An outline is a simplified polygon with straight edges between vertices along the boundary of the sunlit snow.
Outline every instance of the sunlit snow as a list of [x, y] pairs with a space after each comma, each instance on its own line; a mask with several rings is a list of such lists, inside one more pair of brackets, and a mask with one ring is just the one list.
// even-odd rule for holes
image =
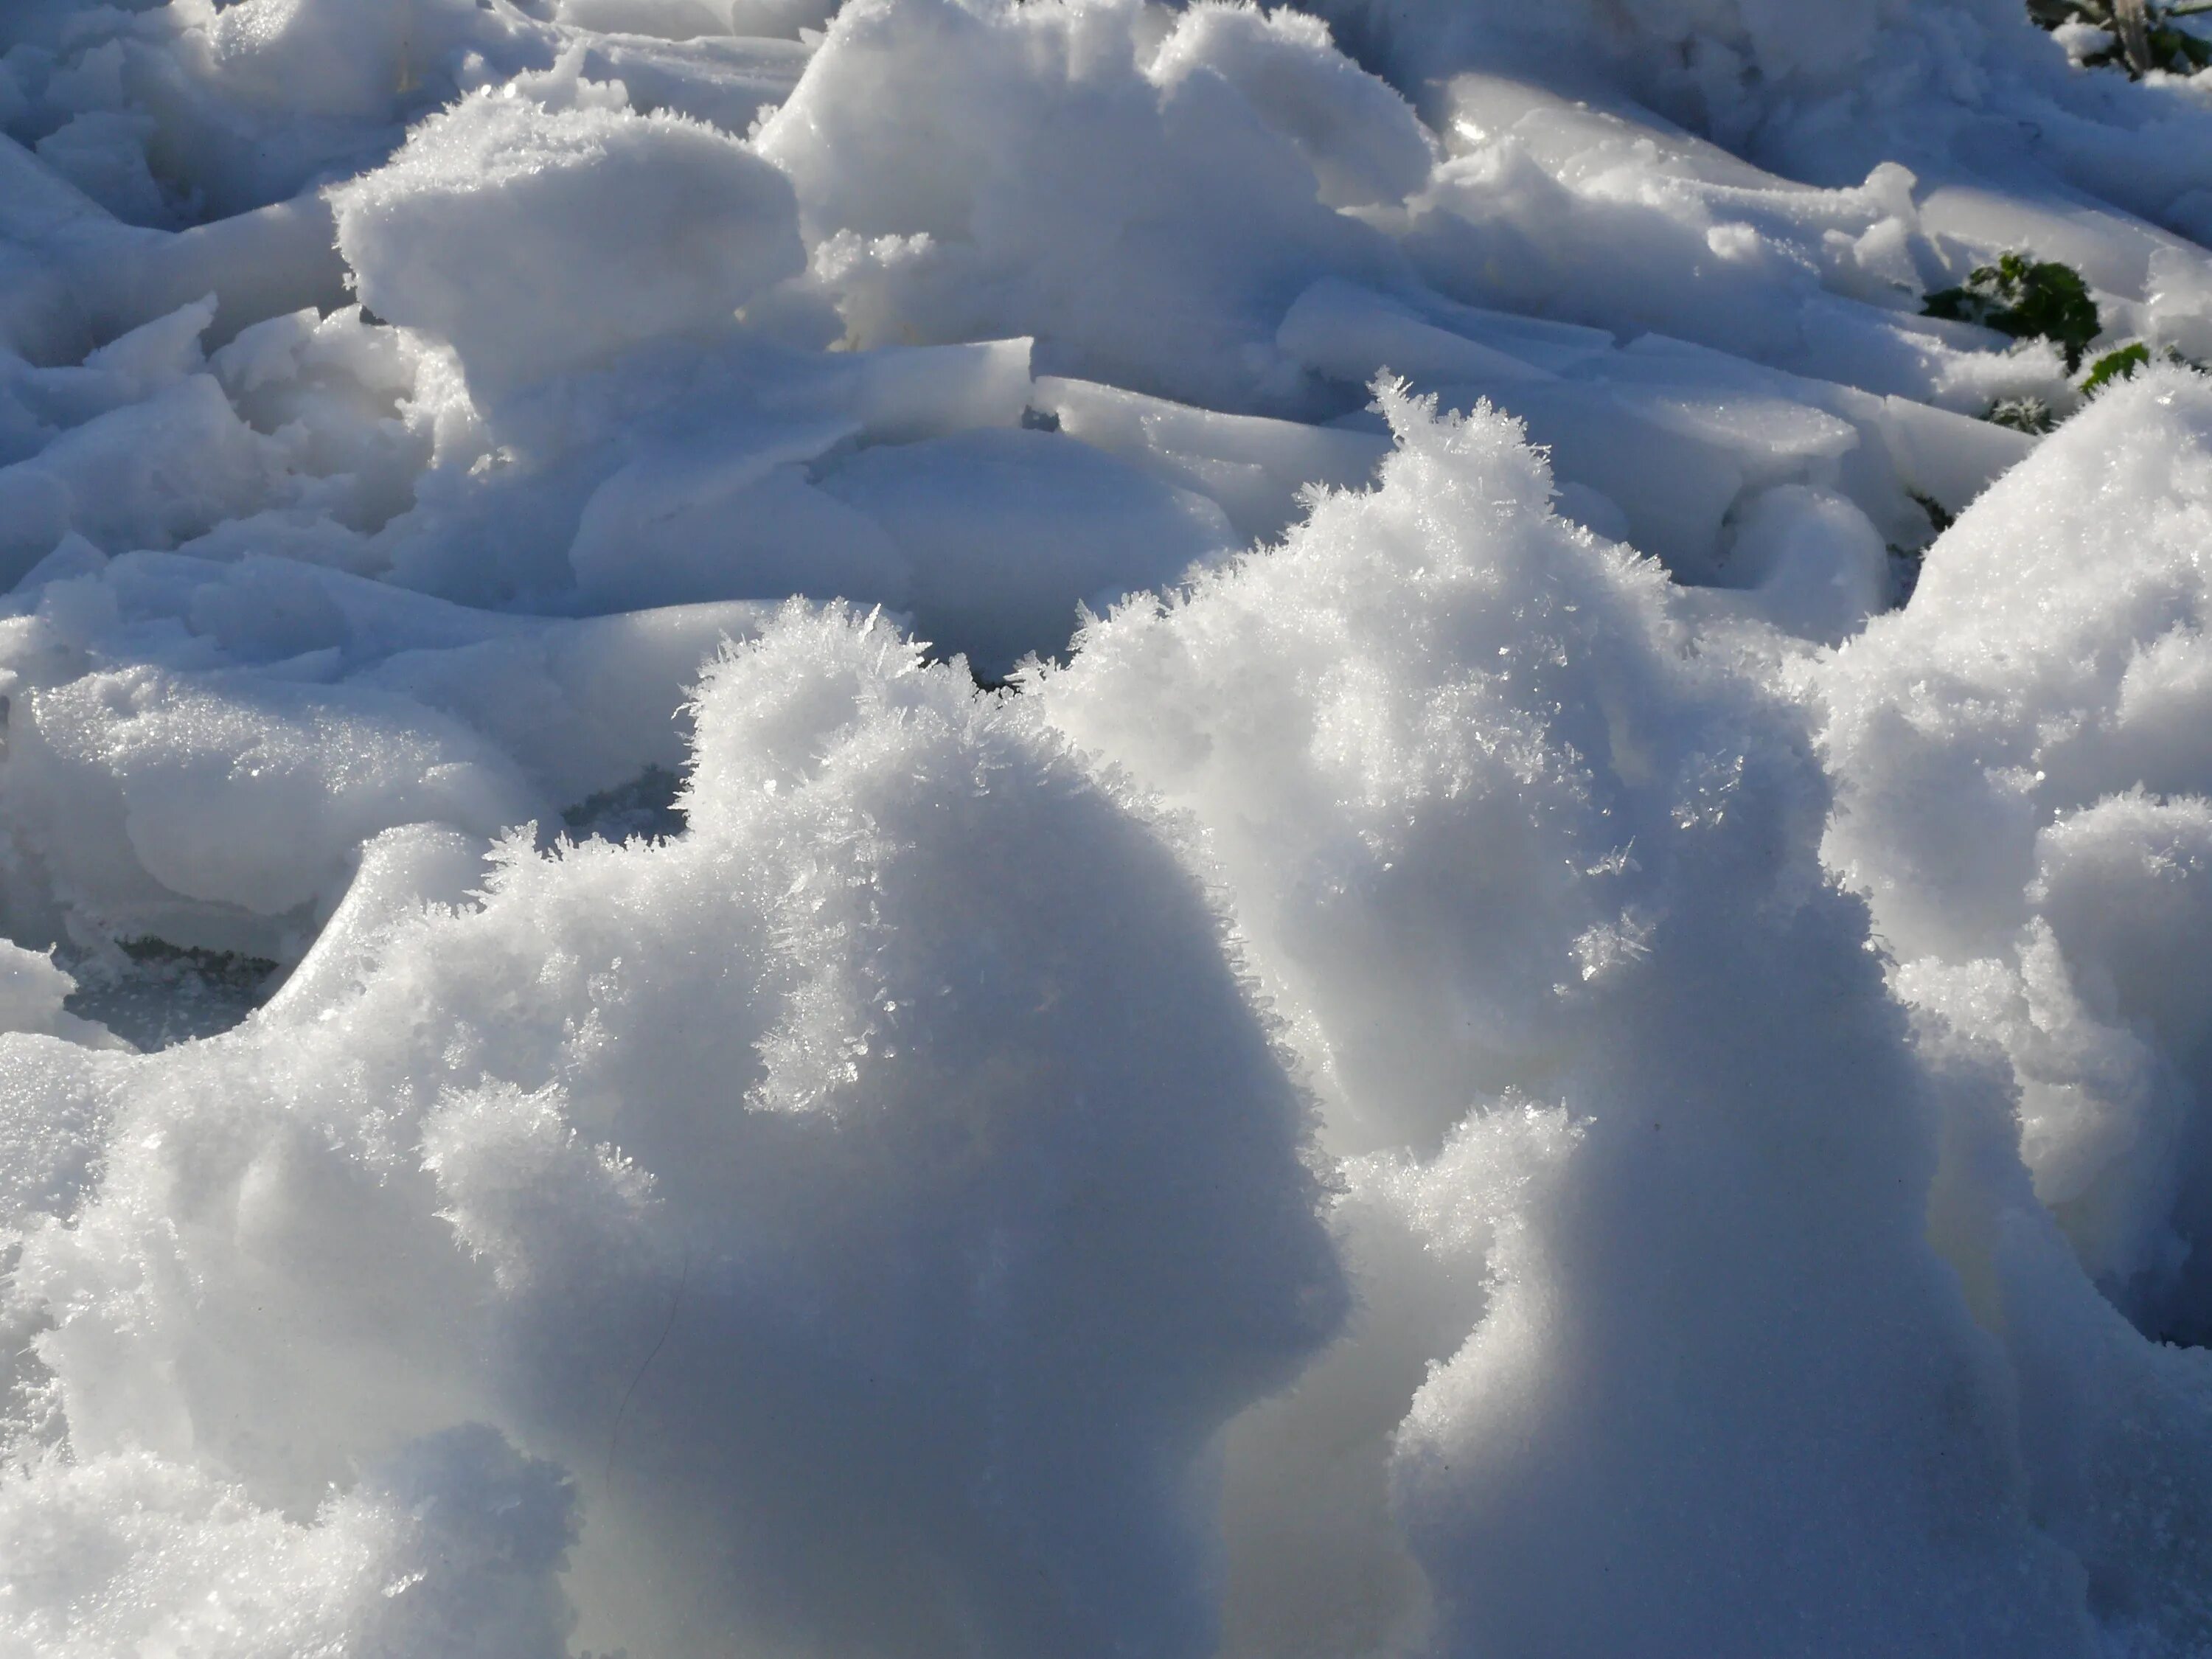
[[[0, 1659], [2184, 1659], [2212, 1645], [2212, 20], [2067, 0], [0, 0]], [[2074, 335], [2036, 321], [2031, 283], [2094, 310]]]

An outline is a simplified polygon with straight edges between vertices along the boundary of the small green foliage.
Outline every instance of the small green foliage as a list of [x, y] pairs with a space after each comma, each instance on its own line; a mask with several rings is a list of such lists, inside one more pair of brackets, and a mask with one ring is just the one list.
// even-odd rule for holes
[[[2079, 373], [2087, 349], [2103, 327], [2099, 310], [2080, 274], [2062, 263], [2033, 260], [2024, 253], [2008, 251], [1993, 264], [1974, 268], [1963, 285], [1928, 294], [1922, 314], [1987, 326], [2018, 340], [2049, 339], [2061, 349], [2069, 375]], [[2087, 398], [2133, 376], [2154, 361], [2154, 348], [2138, 340], [2098, 356], [2077, 388]], [[2031, 395], [1998, 399], [1983, 416], [1996, 424], [2032, 434], [2049, 433], [2058, 421], [2048, 402]], [[2202, 368], [2168, 346], [2155, 354], [2167, 362]]]
[[2152, 27], [2148, 34], [2154, 62], [2161, 64], [2172, 73], [2189, 76], [2212, 65], [2212, 42], [2195, 34], [2162, 24]]
[[[2168, 25], [2160, 24], [2150, 27], [2145, 34], [2148, 65], [2178, 75], [2189, 76], [2212, 64], [2212, 42]], [[2127, 71], [2132, 78], [2140, 78], [2118, 41], [2080, 60], [2085, 68], [2118, 67]]]
[[1974, 268], [1964, 285], [1928, 294], [1923, 309], [1925, 316], [1978, 324], [2021, 340], [2047, 338], [2061, 349], [2069, 374], [2078, 369], [2085, 349], [2103, 327], [2099, 310], [2080, 274], [2063, 263], [2032, 260], [2019, 252], [2006, 252], [1995, 265]]
[[2088, 374], [2081, 383], [2081, 389], [2085, 395], [2093, 395], [2108, 385], [2128, 379], [2151, 362], [2149, 349], [2144, 343], [2137, 342], [2122, 349], [2106, 354], [2096, 360]]
[[2033, 435], [2041, 435], [2054, 429], [2057, 422], [2048, 404], [2041, 399], [2030, 396], [1998, 399], [1984, 415], [1984, 418], [1995, 424]]

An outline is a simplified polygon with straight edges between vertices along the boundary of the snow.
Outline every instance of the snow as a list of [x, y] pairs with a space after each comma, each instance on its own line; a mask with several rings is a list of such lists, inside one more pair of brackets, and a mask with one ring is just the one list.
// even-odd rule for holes
[[[2087, 66], [2094, 27], [2036, 28], [2016, 0], [1322, 0], [1269, 10], [1210, 0], [21, 0], [0, 27], [0, 1655], [1157, 1656], [1157, 1659], [1953, 1653], [2166, 1659], [2212, 1643], [2212, 80]], [[2010, 252], [2077, 270], [2099, 314], [2087, 359], [1922, 308]], [[2140, 343], [2142, 372], [2090, 392], [2087, 362]]]
[[[1364, 1434], [1389, 1466], [1392, 1508], [1429, 1580], [1440, 1651], [1688, 1651], [1722, 1628], [1751, 1650], [1930, 1647], [1930, 1628], [1951, 1630], [1959, 1650], [2061, 1651], [2074, 1627], [2051, 1546], [2008, 1504], [2002, 1391], [1958, 1292], [1923, 1237], [1936, 1120], [1853, 902], [1820, 880], [1815, 832], [1826, 791], [1795, 718], [1737, 675], [1685, 659], [1657, 571], [1547, 515], [1541, 465], [1494, 416], [1438, 426], [1401, 401], [1380, 490], [1322, 503], [1279, 552], [1206, 584], [1166, 611], [1126, 610], [1085, 636], [1070, 668], [1039, 688], [1054, 718], [1207, 827], [1243, 933], [1322, 1089], [1329, 1144], [1355, 1153], [1353, 1261], [1407, 1235], [1445, 1255], [1531, 1136], [1516, 1100], [1565, 1101], [1577, 1133], [1544, 1130], [1536, 1201], [1492, 1246], [1479, 1321], [1372, 1334], [1339, 1363], [1425, 1378], [1399, 1423], [1315, 1406], [1303, 1437]], [[1940, 1555], [1901, 1540], [1948, 1529]], [[1665, 1524], [1696, 1493], [1695, 1529]], [[1352, 1651], [1381, 1644], [1388, 1628], [1357, 1631]]]
[[[1315, 28], [1294, 16], [1231, 21], [1202, 7], [1173, 20], [1127, 0], [1083, 8], [971, 9], [951, 0], [877, 0], [842, 9], [807, 76], [760, 131], [759, 150], [792, 176], [817, 275], [859, 346], [1028, 334], [1040, 339], [1039, 368], [1239, 412], [1306, 413], [1313, 407], [1296, 369], [1273, 346], [1273, 320], [1297, 291], [1324, 273], [1395, 276], [1403, 258], [1380, 232], [1325, 202], [1322, 172], [1358, 194], [1377, 167], [1398, 172], [1429, 143], [1401, 100], [1325, 54]], [[1363, 131], [1378, 110], [1384, 127], [1379, 142]], [[1360, 127], [1345, 106], [1364, 90]]]
[[[1207, 1435], [1330, 1334], [1342, 1297], [1303, 1148], [1306, 1112], [1220, 948], [1206, 895], [1133, 811], [1084, 776], [1054, 735], [915, 653], [883, 622], [791, 611], [702, 686], [685, 836], [541, 856], [509, 841], [489, 871], [453, 842], [397, 830], [372, 843], [344, 906], [279, 999], [233, 1038], [153, 1055], [110, 1085], [111, 1167], [74, 1224], [27, 1237], [17, 1282], [46, 1306], [81, 1305], [37, 1341], [81, 1463], [52, 1476], [62, 1504], [105, 1458], [143, 1451], [190, 1461], [206, 1435], [253, 1499], [289, 1509], [458, 1422], [553, 1449], [580, 1492], [623, 1521], [580, 1542], [572, 1572], [599, 1586], [582, 1633], [690, 1651], [713, 1633], [942, 1649], [974, 1629], [1002, 1650], [1109, 1638], [1127, 1649], [1188, 1649], [1206, 1621], [1194, 1530]], [[472, 882], [482, 902], [424, 913], [420, 893], [459, 899]]]
[[340, 248], [363, 304], [392, 323], [432, 333], [452, 345], [476, 392], [489, 398], [539, 378], [593, 366], [665, 335], [717, 328], [763, 289], [804, 269], [794, 197], [784, 175], [728, 136], [684, 118], [595, 105], [556, 112], [525, 100], [483, 92], [422, 123], [388, 164], [330, 192]]
[[1982, 499], [1936, 546], [1914, 604], [1838, 657], [1830, 679], [1830, 742], [1844, 794], [1828, 855], [1874, 898], [1875, 923], [1899, 955], [1910, 995], [2007, 1052], [2021, 1084], [2023, 1156], [2089, 1269], [2124, 1307], [2160, 1334], [2195, 1334], [2203, 1316], [2203, 1231], [2212, 1218], [2195, 1073], [2203, 1041], [2184, 951], [2205, 880], [2204, 589], [2198, 526], [2206, 521], [2212, 405], [2196, 377], [2161, 370], [2104, 396]]

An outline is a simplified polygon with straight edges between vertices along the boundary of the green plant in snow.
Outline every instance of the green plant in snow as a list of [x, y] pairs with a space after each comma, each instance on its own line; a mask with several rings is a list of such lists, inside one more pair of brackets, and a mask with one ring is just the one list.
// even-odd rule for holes
[[1923, 511], [1929, 520], [1933, 536], [1939, 537], [1951, 527], [1955, 521], [1956, 515], [1931, 495], [1917, 489], [1908, 488], [1906, 494]]
[[[2146, 343], [2139, 341], [2100, 357], [2079, 386], [2085, 396], [2095, 393], [2112, 383], [2130, 379], [2140, 369], [2148, 366], [2154, 359], [2153, 349]], [[2207, 364], [2188, 356], [2169, 345], [2156, 351], [2156, 359], [2202, 374], [2208, 372]]]
[[2094, 395], [2108, 385], [2128, 379], [2150, 362], [2149, 349], [2144, 343], [2138, 342], [2102, 356], [2094, 363], [2079, 387], [2085, 396]]
[[1983, 417], [1992, 423], [2033, 435], [2041, 435], [2054, 429], [2058, 422], [2048, 404], [2040, 398], [2030, 396], [1997, 399]]
[[2020, 340], [2046, 338], [2061, 349], [2069, 374], [2078, 369], [2085, 349], [2103, 327], [2099, 310], [2079, 272], [2055, 261], [2033, 261], [2025, 254], [2007, 252], [1995, 264], [1975, 267], [1963, 285], [1927, 294], [1923, 315], [1982, 325]]
[[2031, 18], [2048, 30], [2069, 23], [2082, 23], [2111, 33], [2112, 43], [2081, 59], [2086, 67], [2117, 66], [2136, 79], [2154, 69], [2187, 76], [2212, 66], [2212, 42], [2176, 25], [2176, 20], [2212, 11], [2212, 0], [2184, 0], [2183, 3], [2154, 4], [2149, 0], [2027, 0]]
[[[1927, 294], [1922, 314], [1984, 325], [2018, 340], [2048, 339], [2062, 351], [2069, 376], [2079, 372], [2087, 349], [2102, 328], [2101, 315], [2081, 274], [2059, 262], [2033, 260], [2022, 252], [2008, 252], [1993, 264], [1974, 268], [1963, 285]], [[2076, 388], [2086, 398], [2132, 376], [2154, 361], [2154, 349], [2148, 342], [2136, 341], [2097, 356]], [[2045, 399], [2026, 395], [1997, 400], [1983, 416], [1986, 421], [2026, 433], [2038, 435], [2052, 430], [2060, 418]], [[2168, 346], [2156, 354], [2165, 361], [2203, 371], [2204, 368]]]

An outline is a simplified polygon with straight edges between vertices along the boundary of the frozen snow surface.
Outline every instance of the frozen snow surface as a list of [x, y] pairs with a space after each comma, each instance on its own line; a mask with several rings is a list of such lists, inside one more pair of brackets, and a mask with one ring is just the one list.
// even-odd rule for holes
[[[2184, 1659], [2212, 1647], [2212, 74], [2128, 76], [2010, 0], [1322, 0], [1297, 8], [1065, 0], [10, 0], [0, 38], [0, 1659], [1822, 1659], [1929, 1655]], [[1926, 297], [2013, 252], [2078, 271], [2106, 352], [2140, 343], [2142, 372], [2094, 388], [2060, 343], [1924, 313]]]

